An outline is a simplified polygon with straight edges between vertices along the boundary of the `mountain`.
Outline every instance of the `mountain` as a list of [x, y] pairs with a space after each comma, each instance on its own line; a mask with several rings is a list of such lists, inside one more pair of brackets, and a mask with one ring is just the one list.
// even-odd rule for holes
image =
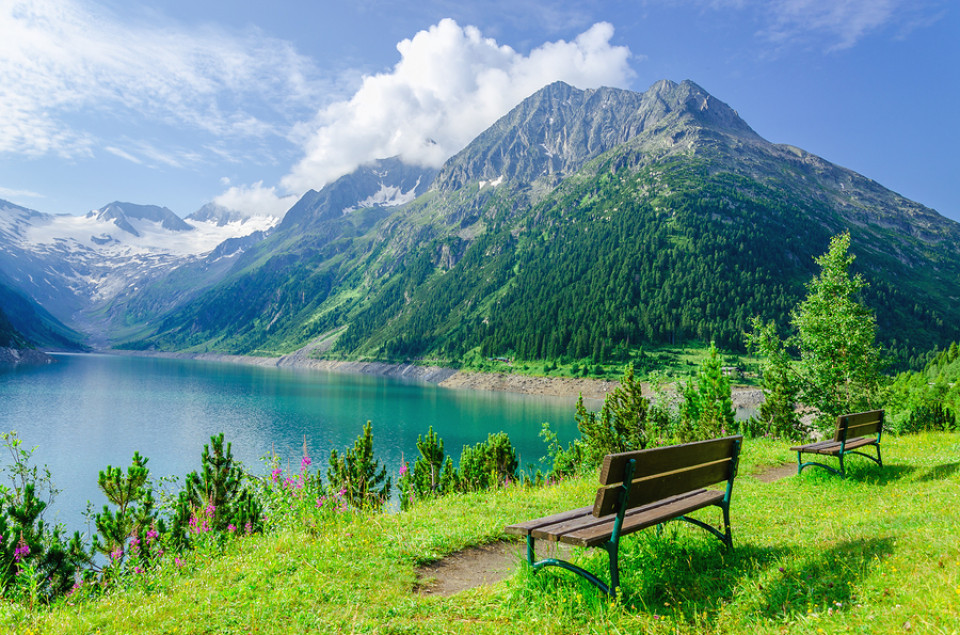
[[[214, 221], [185, 221], [165, 207], [115, 202], [81, 216], [45, 214], [0, 200], [0, 270], [10, 287], [39, 304], [58, 320], [90, 337], [93, 345], [103, 345], [129, 324], [126, 316], [109, 311], [110, 305], [131, 297], [171, 272], [215, 254], [222, 258], [225, 251], [216, 249], [226, 241], [248, 236], [263, 236], [278, 220], [268, 215], [226, 222]], [[162, 307], [167, 311], [174, 303], [168, 302]]]
[[412, 201], [427, 190], [436, 175], [436, 170], [423, 167], [404, 164], [398, 157], [381, 159], [365, 165], [327, 185], [319, 191], [310, 190], [286, 213], [280, 226], [279, 231], [303, 231], [311, 225], [343, 216], [359, 209], [396, 207]]
[[16, 349], [32, 349], [39, 347], [49, 350], [68, 351], [84, 350], [81, 342], [83, 338], [82, 334], [67, 327], [51, 315], [47, 311], [18, 292], [0, 275], [0, 338], [0, 347]]
[[0, 311], [0, 366], [26, 364], [44, 364], [52, 362], [52, 358], [38, 350], [22, 335], [15, 328], [1, 309]]
[[[850, 231], [858, 269], [870, 283], [865, 299], [876, 310], [883, 344], [900, 362], [960, 337], [960, 226], [866, 178], [795, 147], [766, 142], [729, 107], [692, 82], [658, 82], [643, 93], [607, 88], [582, 91], [561, 83], [551, 84], [518, 105], [432, 175], [414, 170], [396, 178], [397, 164], [369, 166], [300, 199], [273, 234], [243, 254], [225, 278], [163, 318], [154, 332], [129, 346], [273, 354], [289, 352], [315, 339], [327, 355], [391, 360], [425, 358], [454, 361], [474, 353], [530, 359], [581, 358], [596, 363], [633, 358], [641, 347], [697, 339], [740, 350], [751, 316], [787, 322], [832, 234]], [[375, 204], [384, 200], [399, 202], [394, 208]]]
[[245, 221], [249, 216], [239, 211], [233, 210], [215, 203], [207, 203], [199, 209], [186, 217], [185, 221], [206, 222], [213, 222], [220, 227], [231, 223]]
[[158, 225], [162, 228], [173, 232], [190, 231], [195, 228], [186, 223], [170, 210], [168, 208], [149, 205], [140, 205], [116, 201], [100, 209], [89, 212], [87, 217], [102, 222], [111, 222], [122, 230], [140, 238], [141, 234], [135, 226], [140, 221], [145, 221], [153, 225]]

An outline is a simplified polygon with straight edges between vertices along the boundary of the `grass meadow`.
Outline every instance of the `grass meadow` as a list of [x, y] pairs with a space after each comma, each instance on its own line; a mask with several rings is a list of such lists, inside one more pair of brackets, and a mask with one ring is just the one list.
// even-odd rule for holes
[[[504, 525], [591, 503], [595, 486], [593, 477], [571, 479], [543, 488], [517, 486], [426, 501], [403, 513], [320, 515], [298, 513], [282, 531], [233, 539], [223, 549], [197, 550], [91, 597], [79, 592], [51, 607], [30, 608], [10, 601], [0, 605], [0, 631], [12, 633], [527, 633], [541, 635], [556, 633], [960, 633], [960, 435], [925, 433], [883, 439], [884, 469], [858, 456], [849, 459], [846, 480], [814, 468], [768, 483], [756, 478], [768, 469], [797, 460], [783, 441], [747, 440], [731, 505], [735, 549], [726, 553], [718, 540], [688, 523], [669, 523], [661, 534], [650, 529], [624, 538], [621, 548], [622, 594], [613, 602], [581, 579], [553, 567], [533, 574], [522, 560], [519, 542], [515, 573], [502, 581], [443, 597], [418, 594], [417, 567], [465, 547], [501, 540]], [[572, 558], [582, 566], [606, 572], [606, 552], [574, 550]], [[720, 512], [714, 508], [696, 513], [704, 521], [720, 523]]]

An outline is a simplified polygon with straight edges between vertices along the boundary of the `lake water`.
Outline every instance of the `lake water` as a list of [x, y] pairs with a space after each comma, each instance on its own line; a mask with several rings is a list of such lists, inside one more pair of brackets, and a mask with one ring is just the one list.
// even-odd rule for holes
[[[432, 426], [444, 441], [446, 451], [457, 461], [463, 446], [482, 442], [490, 432], [507, 431], [520, 456], [521, 466], [536, 465], [547, 450], [539, 436], [542, 422], [548, 421], [564, 443], [577, 435], [573, 414], [576, 400], [451, 389], [387, 378], [157, 358], [104, 355], [58, 355], [58, 363], [43, 367], [0, 369], [0, 431], [16, 430], [29, 448], [36, 446], [35, 463], [49, 466], [60, 493], [46, 519], [84, 531], [88, 529], [82, 514], [89, 500], [98, 511], [106, 502], [96, 485], [98, 472], [109, 464], [126, 469], [135, 450], [148, 458], [152, 477], [184, 475], [199, 468], [202, 449], [212, 435], [223, 431], [236, 456], [253, 474], [266, 473], [260, 458], [274, 451], [298, 470], [304, 437], [314, 466], [325, 472], [330, 450], [351, 447], [368, 419], [373, 423], [375, 457], [387, 466], [395, 481], [402, 457], [411, 461], [417, 457], [416, 440]], [[0, 467], [10, 462], [6, 455], [0, 457]]]

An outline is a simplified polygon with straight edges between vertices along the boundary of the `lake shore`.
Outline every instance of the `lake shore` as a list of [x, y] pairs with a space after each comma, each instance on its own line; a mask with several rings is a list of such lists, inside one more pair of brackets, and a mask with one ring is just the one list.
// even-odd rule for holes
[[[585, 378], [547, 377], [457, 370], [441, 366], [324, 360], [309, 357], [308, 351], [277, 357], [261, 357], [212, 353], [199, 353], [115, 351], [115, 354], [162, 357], [269, 367], [302, 369], [341, 373], [391, 377], [434, 384], [444, 388], [504, 392], [532, 395], [572, 398], [582, 395], [586, 399], [601, 399], [620, 384], [616, 381]], [[745, 386], [733, 386], [732, 399], [734, 408], [757, 408], [764, 399], [760, 388]], [[643, 393], [648, 394], [649, 389], [645, 384]]]

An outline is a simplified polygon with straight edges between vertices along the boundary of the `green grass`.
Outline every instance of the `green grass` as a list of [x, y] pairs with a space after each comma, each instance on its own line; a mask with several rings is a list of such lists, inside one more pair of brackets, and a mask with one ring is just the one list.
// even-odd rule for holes
[[[592, 502], [594, 478], [575, 479], [542, 489], [511, 487], [424, 503], [402, 514], [364, 515], [278, 533], [235, 540], [221, 557], [192, 553], [180, 569], [169, 562], [163, 570], [102, 596], [30, 612], [12, 603], [0, 604], [0, 631], [15, 633], [560, 633], [955, 633], [960, 631], [960, 436], [938, 433], [884, 439], [884, 470], [864, 459], [850, 458], [846, 480], [815, 469], [768, 484], [754, 477], [769, 467], [796, 460], [784, 442], [747, 440], [732, 503], [734, 550], [726, 554], [717, 540], [689, 524], [672, 522], [660, 536], [650, 530], [626, 537], [622, 544], [622, 600], [612, 603], [585, 582], [555, 568], [532, 574], [518, 557], [516, 574], [504, 581], [447, 597], [421, 596], [414, 592], [417, 566], [464, 547], [501, 539], [504, 525]], [[574, 550], [576, 563], [605, 572], [604, 552]], [[719, 511], [702, 510], [698, 517], [718, 523]]]
[[[653, 372], [672, 379], [692, 377], [708, 355], [709, 343], [691, 342], [683, 346], [659, 346], [630, 350], [630, 361], [619, 361], [596, 365], [590, 358], [570, 359], [564, 357], [557, 360], [525, 360], [500, 357], [488, 357], [481, 355], [478, 348], [471, 350], [458, 362], [440, 359], [425, 359], [420, 362], [456, 367], [466, 370], [482, 372], [568, 378], [568, 377], [610, 380], [620, 380], [628, 364], [633, 364], [638, 377], [647, 380]], [[726, 352], [723, 356], [723, 365], [738, 366], [745, 374], [737, 377], [736, 382], [746, 384], [756, 384], [757, 359], [753, 357]]]

